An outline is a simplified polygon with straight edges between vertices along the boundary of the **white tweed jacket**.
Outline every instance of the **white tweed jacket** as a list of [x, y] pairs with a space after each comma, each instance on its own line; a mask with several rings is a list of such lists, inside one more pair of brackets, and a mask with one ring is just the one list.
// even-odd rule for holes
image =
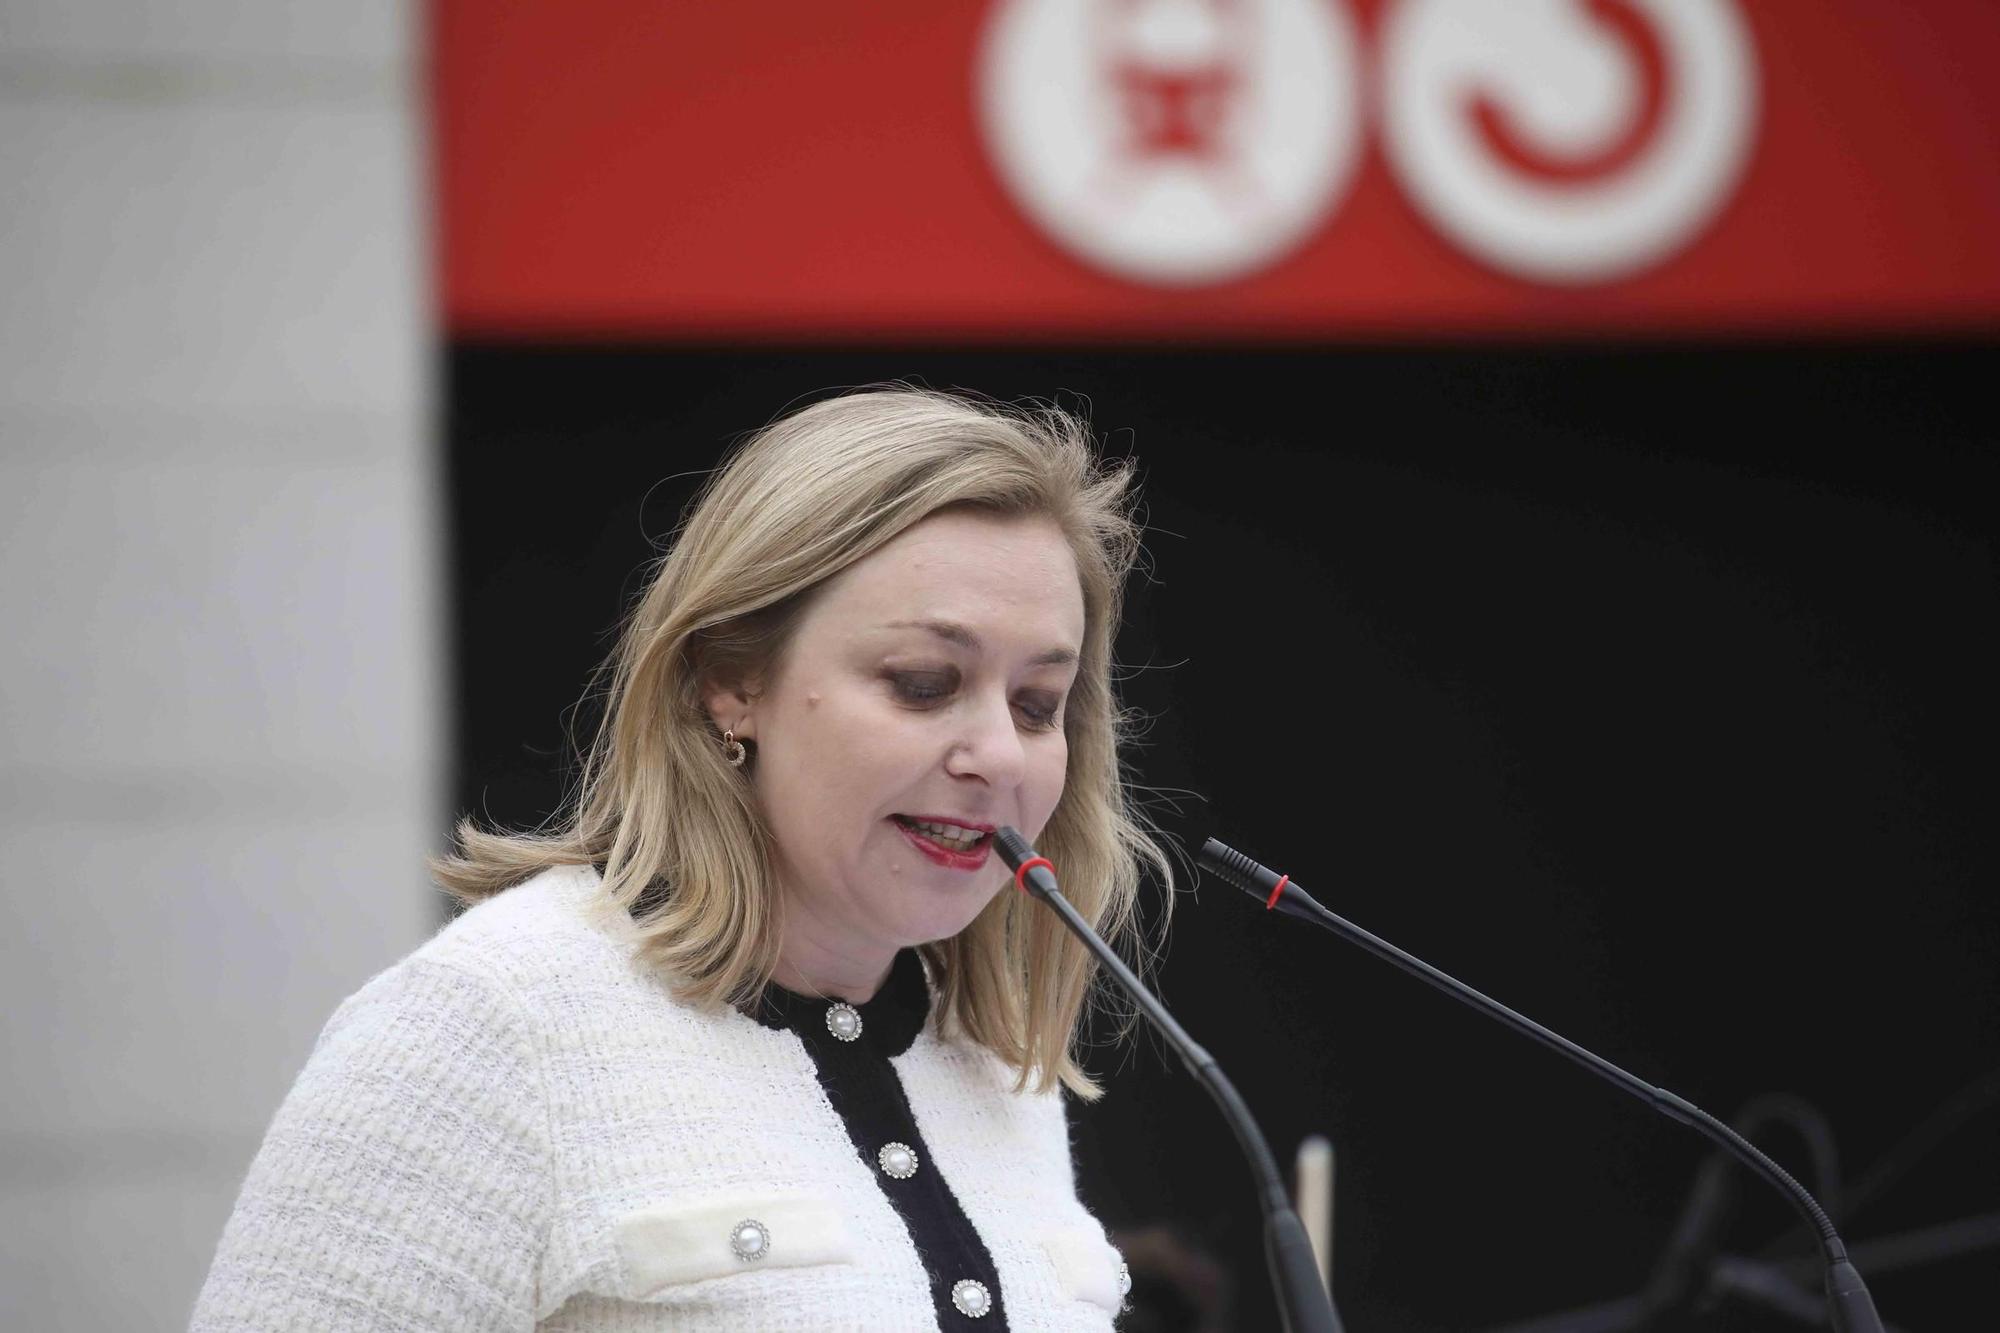
[[[919, 1246], [887, 1191], [896, 1188], [825, 1093], [801, 1036], [732, 1010], [682, 1005], [633, 955], [637, 929], [603, 897], [593, 868], [553, 869], [472, 908], [343, 1002], [331, 1017], [254, 1158], [191, 1318], [195, 1333], [231, 1330], [651, 1332], [670, 1330], [903, 1330], [960, 1326]], [[1120, 1258], [1077, 1197], [1060, 1095], [1014, 1094], [1011, 1073], [986, 1050], [940, 1037], [933, 1014], [892, 1063], [921, 1145], [919, 1170], [940, 1172], [984, 1246], [1001, 1289], [988, 1315], [962, 1325], [1026, 1330], [1107, 1330], [1122, 1301]], [[763, 1243], [744, 1245], [739, 1226], [754, 1220]]]

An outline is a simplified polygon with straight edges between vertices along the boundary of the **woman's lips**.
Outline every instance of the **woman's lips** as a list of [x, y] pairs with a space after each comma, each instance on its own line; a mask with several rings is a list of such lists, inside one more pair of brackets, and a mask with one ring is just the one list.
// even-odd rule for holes
[[926, 837], [919, 832], [892, 818], [888, 821], [921, 853], [936, 864], [959, 870], [976, 870], [987, 864], [993, 840], [989, 837], [969, 851], [963, 852], [952, 850]]

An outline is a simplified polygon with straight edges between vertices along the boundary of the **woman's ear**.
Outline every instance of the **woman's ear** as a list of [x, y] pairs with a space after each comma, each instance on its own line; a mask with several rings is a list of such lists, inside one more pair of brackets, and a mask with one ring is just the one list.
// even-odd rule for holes
[[704, 684], [703, 698], [709, 717], [718, 732], [733, 731], [738, 740], [753, 739], [755, 735], [752, 707], [757, 696], [755, 689], [743, 684], [727, 684], [711, 681]]

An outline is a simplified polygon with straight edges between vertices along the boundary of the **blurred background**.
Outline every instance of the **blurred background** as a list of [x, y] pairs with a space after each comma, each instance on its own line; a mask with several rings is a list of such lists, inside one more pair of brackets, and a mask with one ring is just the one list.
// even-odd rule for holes
[[[559, 807], [587, 676], [703, 473], [738, 436], [811, 397], [887, 379], [1062, 401], [1143, 468], [1149, 553], [1118, 642], [1125, 700], [1154, 719], [1134, 762], [1162, 828], [1191, 851], [1212, 834], [1291, 874], [1337, 912], [1746, 1131], [1828, 1204], [1891, 1325], [1911, 1331], [1987, 1327], [2000, 1237], [2000, 863], [1992, 831], [2000, 611], [1993, 540], [2000, 292], [2000, 12], [1985, 0], [1034, 0], [528, 6], [0, 1], [0, 820], [9, 928], [0, 939], [0, 1326], [59, 1331], [181, 1328], [259, 1137], [335, 1004], [446, 920], [420, 866], [459, 812], [525, 826]], [[1165, 998], [1235, 1079], [1282, 1158], [1313, 1133], [1334, 1142], [1333, 1283], [1350, 1330], [1809, 1328], [1816, 1275], [1782, 1205], [1727, 1175], [1688, 1213], [1703, 1141], [1366, 955], [1191, 876], [1177, 886], [1159, 978]], [[1083, 1194], [1135, 1259], [1133, 1329], [1273, 1329], [1250, 1180], [1210, 1103], [1152, 1041], [1092, 1051], [1108, 1097], [1072, 1114]]]

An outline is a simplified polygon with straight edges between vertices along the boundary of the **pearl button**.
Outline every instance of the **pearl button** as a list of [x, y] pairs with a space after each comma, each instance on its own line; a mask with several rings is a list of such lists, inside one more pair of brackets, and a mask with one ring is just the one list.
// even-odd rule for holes
[[962, 1279], [955, 1284], [952, 1290], [952, 1303], [960, 1313], [972, 1318], [982, 1318], [990, 1311], [992, 1303], [990, 1293], [984, 1284], [974, 1279]]
[[731, 1231], [730, 1246], [738, 1258], [747, 1262], [761, 1260], [769, 1251], [769, 1233], [762, 1223], [748, 1219], [738, 1223]]
[[890, 1142], [882, 1147], [878, 1154], [878, 1165], [883, 1173], [895, 1179], [908, 1179], [916, 1174], [918, 1167], [918, 1157], [912, 1148], [900, 1142]]
[[837, 1002], [828, 1008], [825, 1018], [826, 1025], [830, 1033], [840, 1041], [851, 1042], [859, 1038], [863, 1027], [861, 1015], [853, 1006], [843, 1002]]

